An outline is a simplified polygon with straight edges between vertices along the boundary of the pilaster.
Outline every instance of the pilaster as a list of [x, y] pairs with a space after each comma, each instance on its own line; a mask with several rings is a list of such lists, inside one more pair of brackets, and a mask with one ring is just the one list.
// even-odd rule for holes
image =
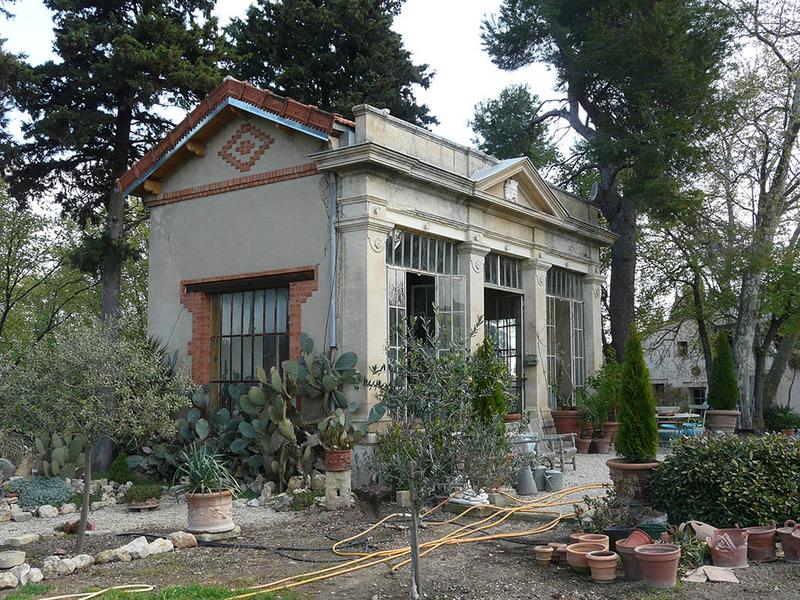
[[524, 353], [526, 357], [536, 356], [536, 364], [532, 365], [530, 360], [525, 360], [528, 364], [524, 367], [525, 381], [525, 410], [529, 412], [533, 422], [544, 414], [549, 415], [547, 376], [547, 315], [546, 288], [547, 272], [552, 265], [536, 259], [523, 262], [524, 310]]
[[[471, 241], [463, 243], [458, 246], [460, 271], [466, 275], [466, 313], [467, 331], [471, 330], [485, 313], [484, 300], [484, 285], [485, 281], [484, 260], [489, 251], [489, 247], [481, 244], [481, 234], [470, 236]], [[475, 350], [484, 340], [484, 327], [479, 327], [470, 342], [471, 349]]]
[[586, 360], [586, 374], [591, 375], [603, 365], [601, 300], [602, 286], [605, 282], [605, 278], [599, 273], [600, 267], [592, 267], [591, 272], [583, 277], [584, 327], [584, 332]]

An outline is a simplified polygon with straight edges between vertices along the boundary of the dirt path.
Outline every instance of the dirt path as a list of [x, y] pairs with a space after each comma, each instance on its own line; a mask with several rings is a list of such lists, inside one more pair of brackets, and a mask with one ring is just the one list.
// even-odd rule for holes
[[[171, 553], [138, 561], [97, 566], [90, 571], [56, 580], [54, 589], [64, 593], [124, 583], [150, 583], [160, 587], [192, 583], [220, 584], [240, 588], [331, 566], [336, 558], [328, 551], [315, 552], [309, 548], [329, 549], [333, 539], [341, 539], [362, 530], [377, 518], [369, 508], [359, 507], [354, 510], [333, 514], [316, 509], [290, 514], [279, 521], [267, 518], [261, 526], [255, 517], [237, 541], [240, 547], [224, 548], [205, 547]], [[464, 545], [433, 553], [423, 559], [423, 589], [429, 599], [467, 600], [509, 598], [568, 600], [610, 598], [653, 600], [672, 599], [750, 598], [788, 600], [800, 597], [800, 566], [783, 563], [755, 566], [738, 572], [742, 585], [684, 585], [672, 592], [651, 591], [641, 584], [616, 583], [606, 586], [597, 585], [561, 566], [543, 572], [535, 566], [532, 546], [505, 542], [487, 542]], [[408, 570], [393, 575], [382, 565], [299, 588], [300, 596], [309, 598], [396, 599], [407, 598]], [[382, 526], [369, 537], [370, 549], [386, 549], [406, 544], [407, 531]], [[28, 548], [32, 557], [47, 555], [57, 543], [70, 551], [68, 540], [44, 540]], [[568, 530], [562, 528], [523, 542], [565, 541]], [[112, 535], [92, 539], [93, 550], [119, 545], [124, 542]], [[499, 527], [497, 531], [517, 531], [531, 525], [515, 523]], [[445, 533], [445, 527], [424, 530], [423, 540]], [[280, 547], [305, 548], [299, 551], [274, 550]], [[254, 545], [267, 546], [270, 550], [247, 548]], [[391, 512], [395, 507], [385, 506], [382, 515]]]

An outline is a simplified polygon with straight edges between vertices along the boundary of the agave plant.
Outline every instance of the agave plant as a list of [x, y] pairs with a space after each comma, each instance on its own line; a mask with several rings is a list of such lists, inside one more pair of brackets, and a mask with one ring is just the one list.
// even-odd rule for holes
[[226, 491], [237, 494], [240, 490], [239, 485], [225, 464], [223, 456], [210, 451], [204, 446], [190, 448], [192, 449], [181, 453], [182, 461], [176, 472], [175, 479], [177, 483], [175, 493], [197, 494], [216, 493]]

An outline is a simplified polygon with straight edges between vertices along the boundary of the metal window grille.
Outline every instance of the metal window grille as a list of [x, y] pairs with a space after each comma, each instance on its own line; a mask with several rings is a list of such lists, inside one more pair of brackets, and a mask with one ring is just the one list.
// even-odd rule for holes
[[[550, 408], [556, 408], [558, 403], [557, 389], [562, 378], [567, 377], [571, 387], [570, 401], [575, 402], [575, 390], [584, 388], [586, 379], [585, 337], [584, 328], [584, 309], [582, 289], [582, 275], [568, 270], [553, 267], [548, 270], [546, 283], [547, 355], [548, 398]], [[558, 331], [562, 328], [569, 328], [569, 360], [565, 362], [557, 351]], [[558, 322], [557, 303], [569, 302], [568, 323]]]
[[446, 275], [460, 274], [457, 246], [454, 242], [396, 229], [388, 233], [386, 247], [386, 264], [390, 266], [404, 268], [415, 271]]

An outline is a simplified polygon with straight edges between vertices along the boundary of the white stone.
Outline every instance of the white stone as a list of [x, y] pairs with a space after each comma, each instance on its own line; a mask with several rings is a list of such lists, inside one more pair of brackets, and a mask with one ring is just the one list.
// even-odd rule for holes
[[304, 477], [299, 475], [295, 475], [290, 478], [287, 484], [286, 492], [291, 494], [296, 490], [300, 490], [305, 488], [305, 482]]
[[193, 534], [182, 531], [178, 531], [168, 535], [168, 540], [172, 542], [174, 549], [180, 549], [191, 548], [197, 546], [197, 540]]
[[2, 572], [0, 575], [0, 589], [11, 589], [17, 587], [18, 581], [16, 577], [10, 572]]
[[314, 472], [312, 476], [311, 483], [311, 489], [315, 491], [323, 491], [325, 488], [325, 474], [318, 472]]
[[19, 547], [32, 543], [38, 542], [41, 536], [38, 534], [33, 533], [31, 534], [26, 534], [0, 540], [0, 546]]
[[33, 518], [33, 514], [28, 511], [16, 511], [11, 513], [11, 520], [15, 522], [25, 522]]
[[246, 506], [251, 507], [260, 507], [260, 499], [258, 498], [254, 498], [247, 501]]
[[4, 570], [13, 568], [17, 566], [22, 565], [25, 561], [26, 553], [21, 551], [13, 550], [0, 552], [0, 569]]
[[61, 561], [62, 568], [66, 570], [67, 574], [73, 573], [76, 569], [76, 564], [73, 558], [63, 558]]
[[158, 538], [150, 543], [148, 547], [150, 555], [156, 555], [171, 552], [174, 550], [173, 544], [170, 540], [162, 538]]
[[25, 585], [28, 583], [31, 570], [30, 564], [26, 563], [17, 566], [9, 571], [17, 578], [19, 585]]
[[108, 506], [108, 503], [103, 501], [96, 501], [91, 503], [91, 508], [90, 506], [92, 512], [99, 510]]
[[49, 556], [44, 559], [42, 568], [43, 578], [46, 579], [50, 579], [69, 574], [75, 570], [75, 563], [70, 559], [62, 559], [57, 556]]
[[150, 553], [149, 545], [145, 536], [140, 537], [136, 538], [127, 544], [119, 548], [120, 551], [128, 553], [134, 559], [139, 559], [147, 557]]
[[75, 565], [76, 570], [80, 570], [88, 568], [92, 566], [95, 561], [93, 556], [88, 554], [81, 554], [72, 558]]
[[272, 497], [274, 493], [275, 489], [275, 483], [271, 481], [267, 481], [263, 486], [261, 491], [260, 500], [262, 504], [266, 504]]
[[0, 523], [9, 522], [11, 519], [11, 510], [9, 509], [0, 509]]
[[31, 568], [28, 574], [28, 583], [40, 583], [43, 579], [43, 574], [41, 570], [37, 568]]
[[77, 508], [75, 504], [71, 503], [67, 503], [60, 506], [59, 513], [62, 515], [72, 514], [77, 512]]
[[40, 506], [37, 511], [37, 516], [41, 518], [53, 518], [59, 516], [59, 510], [51, 505], [46, 504]]

